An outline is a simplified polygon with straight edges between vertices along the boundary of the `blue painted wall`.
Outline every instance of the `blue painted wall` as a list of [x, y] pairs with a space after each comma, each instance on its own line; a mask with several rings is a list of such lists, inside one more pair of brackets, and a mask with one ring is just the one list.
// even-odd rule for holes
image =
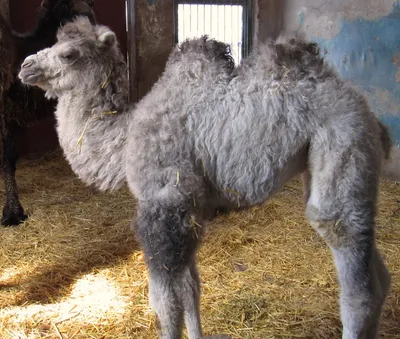
[[[308, 13], [304, 6], [297, 12], [297, 24], [300, 29], [306, 31], [309, 37], [320, 44], [322, 53], [326, 53], [325, 57], [338, 70], [342, 77], [348, 80], [361, 89], [368, 99], [371, 107], [381, 120], [387, 125], [396, 144], [400, 146], [400, 0], [393, 3], [392, 11], [386, 15], [376, 18], [365, 18], [355, 15], [349, 18], [343, 15], [329, 13], [327, 17], [337, 21], [332, 30], [336, 30], [332, 36], [321, 36], [318, 32], [318, 25], [306, 26], [307, 17]], [[303, 1], [303, 5], [307, 5], [307, 1]], [[315, 20], [314, 18], [308, 20]]]

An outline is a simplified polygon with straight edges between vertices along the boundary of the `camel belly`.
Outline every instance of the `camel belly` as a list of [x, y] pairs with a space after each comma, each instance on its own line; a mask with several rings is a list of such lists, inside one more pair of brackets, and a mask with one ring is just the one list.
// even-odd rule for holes
[[286, 154], [274, 157], [266, 152], [262, 155], [249, 152], [244, 152], [241, 156], [236, 159], [231, 158], [223, 164], [221, 159], [215, 161], [218, 165], [215, 169], [215, 178], [210, 177], [223, 199], [227, 201], [229, 205], [236, 205], [236, 207], [243, 207], [261, 203], [282, 189], [285, 183], [306, 169], [307, 165], [308, 144], [303, 147], [292, 154], [288, 155]]

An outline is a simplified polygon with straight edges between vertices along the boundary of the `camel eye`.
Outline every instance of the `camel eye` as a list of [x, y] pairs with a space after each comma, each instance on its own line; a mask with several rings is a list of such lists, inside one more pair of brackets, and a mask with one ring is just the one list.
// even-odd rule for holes
[[71, 63], [76, 60], [76, 59], [79, 55], [79, 52], [75, 50], [69, 50], [71, 51], [67, 51], [61, 54], [60, 55], [59, 57], [62, 62], [67, 63]]

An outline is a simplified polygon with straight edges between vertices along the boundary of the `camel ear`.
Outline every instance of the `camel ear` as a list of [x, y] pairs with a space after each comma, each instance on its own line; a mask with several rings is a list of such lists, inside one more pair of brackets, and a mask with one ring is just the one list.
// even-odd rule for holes
[[98, 39], [102, 44], [104, 46], [109, 47], [113, 46], [116, 42], [116, 35], [112, 31], [108, 31], [106, 32], [101, 34], [98, 38]]

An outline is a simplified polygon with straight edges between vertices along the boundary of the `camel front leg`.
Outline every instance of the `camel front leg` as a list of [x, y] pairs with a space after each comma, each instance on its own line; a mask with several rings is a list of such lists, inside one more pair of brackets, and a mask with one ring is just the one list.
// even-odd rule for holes
[[16, 173], [16, 165], [18, 158], [18, 152], [16, 142], [20, 129], [7, 124], [5, 127], [3, 138], [3, 144], [2, 165], [6, 196], [6, 201], [3, 209], [3, 213], [1, 223], [6, 226], [18, 225], [28, 218], [25, 213], [24, 210], [19, 201], [18, 189], [15, 175]]
[[149, 292], [150, 305], [156, 313], [159, 325], [159, 338], [164, 339], [181, 339], [184, 321], [186, 323], [189, 339], [200, 339], [202, 335], [199, 307], [200, 295], [200, 282], [195, 263], [195, 254], [199, 240], [200, 230], [196, 231], [197, 225], [192, 222], [192, 218], [186, 207], [166, 207], [158, 203], [147, 202], [139, 204], [137, 227], [137, 234], [144, 251], [147, 265], [150, 273]]

